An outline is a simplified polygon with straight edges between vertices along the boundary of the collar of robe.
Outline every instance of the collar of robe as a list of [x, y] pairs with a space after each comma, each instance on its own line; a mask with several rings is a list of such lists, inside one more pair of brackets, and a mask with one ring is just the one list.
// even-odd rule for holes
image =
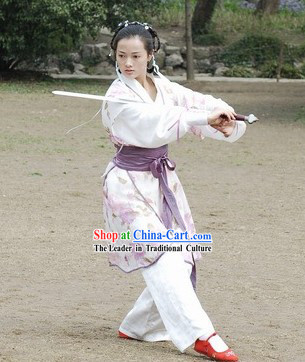
[[[124, 76], [122, 73], [117, 72], [119, 80], [134, 92], [144, 101], [142, 102], [153, 104], [154, 102], [150, 96], [149, 95], [147, 91], [140, 83], [140, 82], [135, 79]], [[157, 90], [158, 94], [159, 90], [156, 80], [152, 74], [147, 73], [147, 76], [151, 78], [155, 85]]]

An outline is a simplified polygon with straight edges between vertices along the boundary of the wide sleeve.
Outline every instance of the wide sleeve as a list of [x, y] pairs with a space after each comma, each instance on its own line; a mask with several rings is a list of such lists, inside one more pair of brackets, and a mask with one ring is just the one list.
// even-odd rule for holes
[[[208, 112], [211, 112], [218, 108], [228, 109], [232, 112], [234, 109], [220, 98], [216, 98], [210, 95], [205, 95], [187, 88], [177, 83], [171, 82], [172, 91], [175, 96], [175, 104], [186, 107], [187, 109], [191, 109], [204, 110]], [[217, 130], [209, 125], [194, 125], [189, 128], [189, 132], [203, 139], [207, 137], [215, 139], [232, 143], [239, 139], [245, 132], [246, 128], [245, 122], [241, 121], [236, 121], [235, 126], [232, 133], [229, 137], [225, 137], [223, 133]]]
[[241, 137], [242, 137], [246, 130], [246, 126], [245, 122], [241, 121], [235, 121], [235, 126], [233, 130], [231, 135], [229, 137], [225, 137], [223, 133], [208, 125], [209, 126], [194, 126], [191, 130], [191, 132], [197, 135], [202, 139], [206, 137], [222, 141], [224, 141], [232, 143], [236, 141]]
[[171, 82], [172, 93], [173, 92], [175, 96], [175, 100], [177, 105], [183, 106], [189, 109], [199, 109], [209, 111], [211, 112], [218, 108], [226, 108], [232, 110], [234, 109], [220, 98], [216, 98], [211, 95], [208, 95], [197, 92], [183, 86], [175, 82]]
[[178, 105], [165, 105], [134, 102], [137, 100], [129, 90], [125, 90], [123, 86], [119, 82], [112, 86], [106, 94], [109, 97], [118, 97], [126, 99], [130, 99], [130, 103], [120, 103], [108, 101], [104, 101], [102, 108], [102, 118], [104, 126], [108, 129], [114, 139], [121, 144], [139, 146], [137, 147], [155, 148], [176, 140], [185, 134], [193, 127], [197, 125], [203, 126], [209, 124], [207, 118], [209, 113], [207, 110], [199, 109], [187, 110], [186, 107]]

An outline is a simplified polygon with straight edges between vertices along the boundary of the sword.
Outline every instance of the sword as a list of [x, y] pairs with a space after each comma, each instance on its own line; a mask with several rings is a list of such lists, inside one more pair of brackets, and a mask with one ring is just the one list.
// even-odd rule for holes
[[252, 114], [248, 115], [250, 116], [246, 116], [239, 114], [238, 113], [235, 117], [237, 121], [238, 120], [248, 122], [250, 124], [251, 124], [259, 120], [257, 117]]
[[[114, 102], [119, 103], [144, 103], [141, 101], [129, 99], [109, 97], [97, 95], [86, 94], [73, 92], [59, 91], [52, 91], [53, 94], [56, 95], [66, 96], [73, 97], [89, 99], [95, 100], [106, 101]], [[236, 120], [248, 122], [250, 124], [254, 123], [254, 122], [258, 121], [258, 118], [252, 114], [248, 116], [243, 115], [239, 114], [236, 114], [235, 118]]]
[[136, 100], [120, 98], [116, 98], [108, 97], [97, 95], [86, 94], [73, 92], [59, 91], [52, 91], [52, 92], [54, 95], [58, 95], [65, 96], [82, 98], [89, 99], [107, 101], [121, 103], [128, 103], [132, 102], [135, 103], [143, 103], [143, 102]]

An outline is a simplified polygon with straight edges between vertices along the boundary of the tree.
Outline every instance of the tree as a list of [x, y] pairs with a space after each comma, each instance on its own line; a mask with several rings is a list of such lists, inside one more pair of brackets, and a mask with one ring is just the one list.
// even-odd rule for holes
[[100, 0], [103, 4], [104, 11], [105, 17], [104, 25], [108, 27], [113, 31], [117, 26], [120, 21], [129, 19], [131, 21], [136, 20], [149, 23], [152, 16], [156, 16], [160, 12], [162, 8], [162, 4], [165, 5], [164, 0], [104, 0]]
[[279, 8], [280, 2], [280, 0], [260, 0], [257, 5], [256, 10], [256, 14], [260, 15], [269, 14], [273, 14], [277, 12]]
[[192, 20], [192, 28], [193, 36], [204, 34], [208, 33], [209, 29], [209, 28], [216, 4], [217, 4], [217, 0], [197, 0]]
[[191, 5], [190, 0], [185, 0], [185, 17], [186, 35], [187, 63], [187, 80], [193, 80], [194, 78], [194, 66], [193, 55], [192, 38], [191, 17], [192, 19], [191, 10]]
[[55, 54], [72, 49], [78, 46], [83, 35], [87, 34], [94, 37], [102, 26], [108, 26], [113, 30], [119, 22], [127, 19], [131, 20], [136, 16], [143, 19], [158, 8], [160, 0], [131, 0], [127, 2], [123, 0], [31, 0], [24, 1], [1, 0], [0, 5], [0, 70], [13, 69], [21, 60], [33, 60], [48, 54]]

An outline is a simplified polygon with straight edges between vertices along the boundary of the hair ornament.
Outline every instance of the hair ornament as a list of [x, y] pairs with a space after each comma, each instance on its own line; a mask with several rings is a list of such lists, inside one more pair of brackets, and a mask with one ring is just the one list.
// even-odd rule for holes
[[137, 21], [129, 22], [129, 20], [125, 20], [124, 22], [120, 22], [118, 25], [117, 29], [115, 30], [115, 34], [116, 33], [121, 30], [121, 29], [130, 25], [139, 25], [143, 26], [146, 30], [152, 30], [151, 26], [147, 23], [142, 23]]
[[[143, 23], [136, 21], [129, 22], [129, 19], [119, 23], [117, 28], [114, 32], [114, 34], [110, 44], [111, 51], [109, 55], [111, 59], [115, 61], [115, 66], [118, 77], [122, 80], [122, 75], [119, 68], [115, 58], [114, 51], [115, 51], [114, 44], [116, 38], [119, 32], [126, 27], [130, 25], [139, 25], [143, 27], [151, 36], [153, 45], [153, 52], [156, 54], [161, 47], [161, 43], [156, 31], [146, 22]], [[167, 78], [162, 75], [156, 62], [153, 54], [151, 61], [147, 64], [148, 72], [157, 74], [161, 78], [167, 80]]]

